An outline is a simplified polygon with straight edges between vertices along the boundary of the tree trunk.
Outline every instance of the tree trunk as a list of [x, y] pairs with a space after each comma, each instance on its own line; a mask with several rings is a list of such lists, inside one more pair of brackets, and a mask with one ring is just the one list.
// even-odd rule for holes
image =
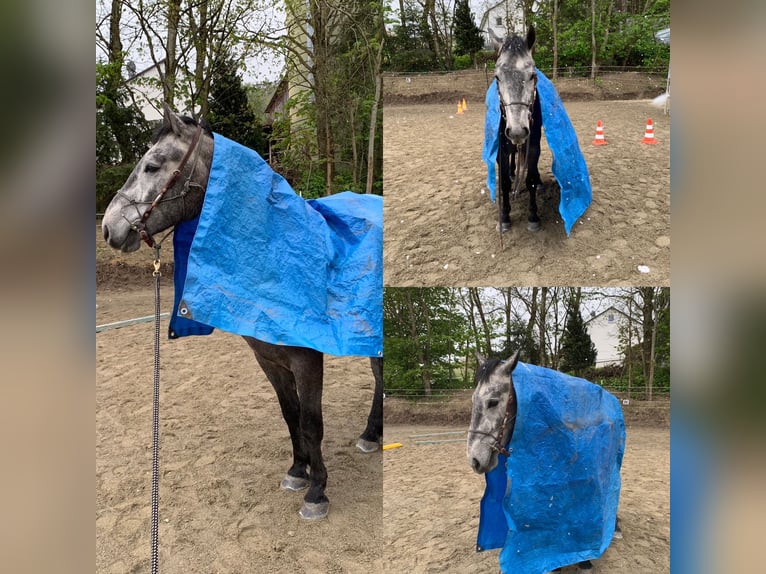
[[542, 287], [540, 293], [540, 308], [538, 314], [538, 328], [540, 336], [540, 366], [548, 366], [548, 360], [546, 351], [547, 337], [547, 327], [546, 323], [547, 319], [547, 298], [549, 287]]
[[[530, 304], [530, 314], [526, 329], [527, 340], [533, 340], [534, 327], [537, 321], [537, 301], [538, 287], [533, 287]], [[538, 352], [536, 357], [530, 357], [529, 361], [535, 364], [540, 364], [540, 359], [539, 344], [538, 347]]]
[[630, 394], [631, 387], [633, 383], [633, 298], [628, 299], [628, 399], [632, 398]]
[[168, 0], [168, 13], [166, 43], [165, 50], [166, 54], [165, 61], [165, 68], [163, 86], [163, 94], [164, 100], [171, 108], [175, 108], [175, 89], [177, 62], [176, 53], [178, 30], [180, 20], [181, 4], [181, 0]]
[[644, 380], [648, 387], [651, 366], [652, 344], [653, 346], [652, 335], [654, 328], [654, 287], [641, 287], [639, 290], [642, 296], [643, 302], [641, 311], [643, 320], [642, 325], [643, 336], [642, 345], [642, 364]]
[[108, 41], [108, 56], [110, 64], [118, 62], [122, 63], [123, 55], [123, 48], [120, 35], [122, 7], [123, 0], [112, 0], [111, 9], [109, 16], [109, 31], [110, 35]]
[[652, 402], [653, 398], [654, 374], [655, 358], [655, 347], [657, 327], [657, 321], [655, 316], [653, 323], [653, 326], [651, 336], [649, 375], [647, 382], [647, 400]]
[[430, 313], [430, 307], [426, 298], [426, 289], [419, 289], [421, 300], [421, 308], [425, 317], [425, 339], [422, 348], [422, 364], [423, 362], [422, 372], [423, 384], [426, 394], [430, 396], [432, 391], [432, 375], [431, 352], [431, 336]]
[[[111, 11], [109, 17], [108, 60], [110, 65], [109, 72], [105, 93], [112, 102], [116, 102], [119, 98], [120, 87], [122, 83], [123, 47], [120, 34], [121, 28], [122, 0], [112, 0]], [[112, 132], [119, 148], [120, 162], [126, 162], [133, 156], [132, 143], [128, 134], [116, 123], [110, 122]], [[114, 113], [106, 113], [106, 119], [114, 121]]]
[[483, 332], [484, 332], [484, 342], [485, 346], [484, 351], [485, 356], [489, 356], [492, 354], [491, 337], [489, 326], [488, 326], [481, 301], [479, 295], [478, 288], [469, 288], [469, 292], [473, 300], [473, 303], [479, 314]]
[[555, 80], [558, 78], [558, 10], [559, 0], [553, 0], [552, 26], [553, 40], [553, 62], [552, 79]]
[[410, 334], [412, 340], [416, 347], [420, 365], [421, 365], [421, 375], [424, 392], [427, 396], [431, 396], [431, 386], [430, 365], [426, 365], [426, 354], [424, 347], [421, 343], [421, 338], [418, 333], [418, 323], [412, 298], [412, 289], [405, 289], [405, 299], [407, 306], [409, 318]]
[[506, 342], [505, 347], [509, 352], [511, 349], [511, 322], [512, 300], [512, 288], [507, 288], [502, 290], [504, 301], [505, 327], [505, 336]]
[[333, 147], [334, 143], [330, 118], [330, 108], [331, 104], [329, 91], [330, 57], [327, 3], [321, 0], [310, 0], [310, 15], [313, 31], [311, 39], [313, 50], [312, 70], [314, 83], [313, 87], [314, 101], [316, 112], [316, 137], [319, 156], [324, 164], [325, 180], [325, 195], [331, 195], [334, 167]]
[[211, 67], [208, 62], [208, 8], [209, 0], [199, 0], [196, 4], [198, 16], [196, 20], [190, 12], [190, 20], [193, 24], [192, 31], [196, 55], [196, 59], [194, 75], [194, 91], [192, 102], [199, 105], [199, 118], [207, 118], [208, 112], [208, 96], [209, 92], [208, 81], [210, 74], [206, 74], [206, 70], [214, 69], [217, 63], [213, 61]]
[[374, 179], [375, 155], [375, 141], [378, 118], [378, 111], [380, 102], [382, 87], [382, 55], [385, 38], [381, 37], [375, 61], [375, 93], [372, 107], [370, 115], [370, 122], [368, 148], [366, 192], [368, 194], [372, 193]]
[[596, 15], [596, 0], [591, 0], [591, 46], [592, 50], [591, 69], [591, 79], [595, 81], [596, 73], [596, 62], [597, 60], [596, 55], [597, 49], [595, 33]]

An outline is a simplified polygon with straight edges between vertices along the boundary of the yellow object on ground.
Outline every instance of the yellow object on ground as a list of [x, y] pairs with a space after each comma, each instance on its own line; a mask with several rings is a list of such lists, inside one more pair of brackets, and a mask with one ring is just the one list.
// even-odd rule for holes
[[392, 443], [390, 444], [385, 445], [381, 448], [385, 451], [386, 450], [398, 448], [403, 446], [403, 444], [401, 443]]

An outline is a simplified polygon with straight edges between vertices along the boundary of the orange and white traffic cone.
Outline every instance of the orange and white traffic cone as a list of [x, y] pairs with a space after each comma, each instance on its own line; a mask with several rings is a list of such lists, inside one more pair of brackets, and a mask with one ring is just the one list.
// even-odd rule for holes
[[655, 144], [659, 142], [654, 138], [653, 123], [651, 118], [648, 118], [644, 137], [641, 143], [646, 144]]
[[463, 111], [462, 106], [460, 101], [458, 101], [457, 106], [457, 110], [456, 114], [458, 115], [462, 115], [463, 113]]
[[597, 125], [595, 139], [593, 140], [592, 145], [600, 146], [603, 145], [607, 145], [607, 141], [605, 139], [603, 129], [603, 125], [601, 120], [598, 120]]

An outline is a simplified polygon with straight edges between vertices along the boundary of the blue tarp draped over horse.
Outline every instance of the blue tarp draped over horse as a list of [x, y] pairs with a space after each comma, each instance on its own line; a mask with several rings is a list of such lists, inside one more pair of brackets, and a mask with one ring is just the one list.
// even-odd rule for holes
[[[537, 96], [540, 100], [544, 131], [548, 145], [553, 155], [552, 172], [561, 189], [559, 209], [568, 235], [579, 217], [584, 213], [591, 203], [592, 195], [589, 173], [577, 140], [577, 136], [559, 96], [554, 86], [546, 76], [536, 69], [537, 77]], [[496, 195], [496, 164], [499, 141], [499, 128], [501, 116], [499, 98], [496, 80], [493, 80], [486, 93], [485, 137], [482, 155], [488, 171], [487, 184], [493, 203]]]
[[625, 426], [620, 404], [614, 396], [588, 381], [536, 366], [519, 363], [512, 374], [517, 400], [517, 416], [510, 444], [511, 457], [499, 456], [498, 466], [486, 475], [486, 488], [481, 504], [477, 549], [484, 550], [503, 547], [499, 556], [502, 573], [542, 574], [557, 568], [601, 556], [611, 541], [614, 531], [621, 484], [620, 471], [625, 445]]
[[382, 356], [382, 197], [345, 192], [317, 200], [304, 200], [254, 151], [214, 133], [214, 155], [203, 207], [199, 218], [177, 225], [174, 236], [174, 258], [175, 300], [170, 326], [170, 338], [209, 334], [215, 328], [275, 344], [306, 347], [335, 355]]

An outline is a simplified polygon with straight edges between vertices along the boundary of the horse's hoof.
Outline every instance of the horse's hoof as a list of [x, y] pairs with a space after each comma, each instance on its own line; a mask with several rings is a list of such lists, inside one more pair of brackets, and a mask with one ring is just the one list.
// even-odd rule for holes
[[280, 484], [281, 489], [295, 492], [300, 491], [306, 489], [309, 485], [309, 480], [304, 478], [296, 477], [290, 475], [286, 475], [283, 479]]
[[511, 230], [511, 223], [509, 222], [504, 222], [501, 224], [496, 224], [496, 231], [500, 231], [503, 233], [505, 233]]
[[379, 450], [380, 446], [378, 442], [369, 441], [362, 438], [359, 438], [355, 446], [360, 450], [365, 453], [371, 453]]
[[529, 221], [527, 224], [527, 229], [534, 232], [539, 231], [541, 228], [541, 224], [539, 221], [535, 222]]
[[329, 506], [329, 502], [313, 503], [305, 502], [299, 512], [299, 515], [306, 520], [315, 520], [327, 517]]
[[613, 535], [613, 539], [619, 540], [623, 539], [623, 534], [621, 530], [615, 530]]

